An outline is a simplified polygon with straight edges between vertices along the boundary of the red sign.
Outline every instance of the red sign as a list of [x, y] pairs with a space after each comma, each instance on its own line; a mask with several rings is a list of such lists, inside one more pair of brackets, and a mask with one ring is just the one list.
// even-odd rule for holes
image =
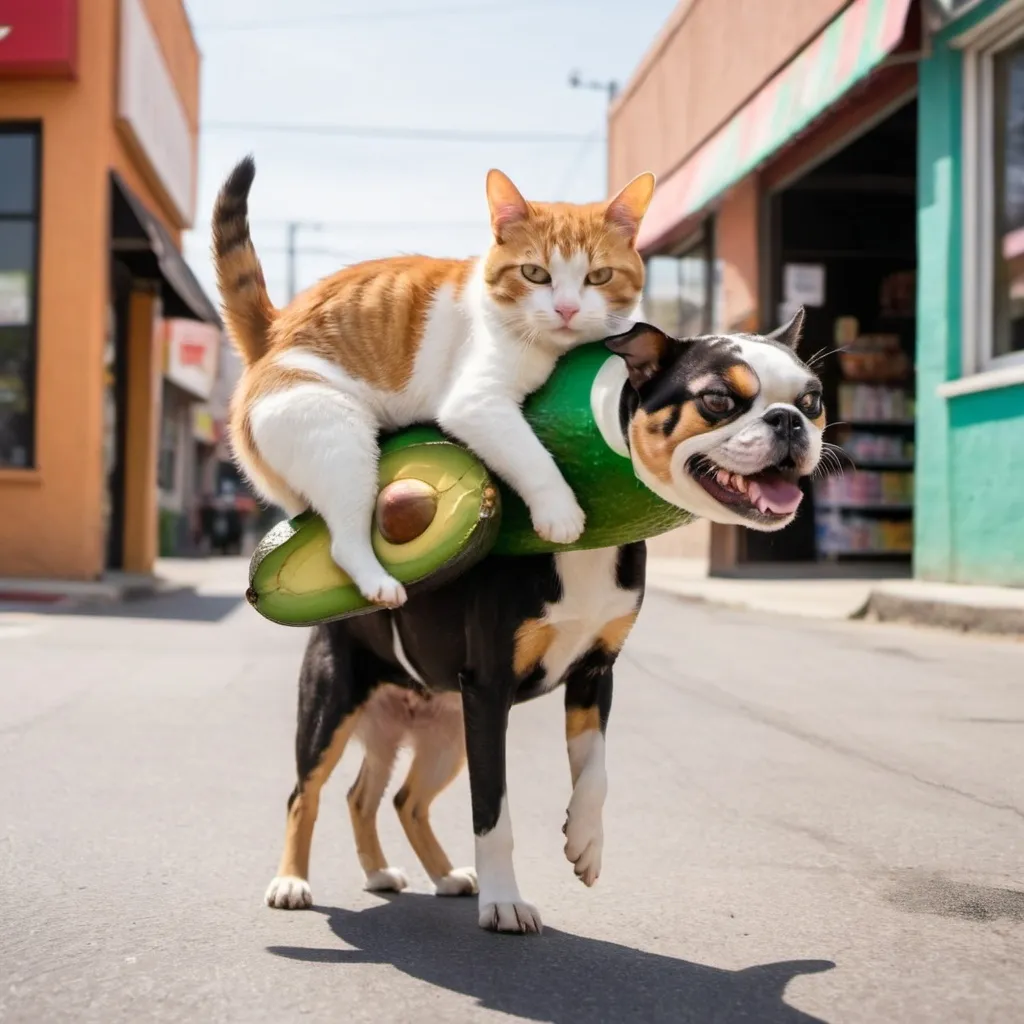
[[78, 0], [0, 0], [0, 77], [48, 77], [77, 78], [77, 28]]

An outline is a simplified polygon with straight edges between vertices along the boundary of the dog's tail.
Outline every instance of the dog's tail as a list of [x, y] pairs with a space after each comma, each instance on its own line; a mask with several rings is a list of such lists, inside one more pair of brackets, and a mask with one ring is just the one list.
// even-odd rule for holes
[[255, 163], [252, 156], [246, 156], [232, 171], [219, 192], [214, 208], [212, 221], [213, 255], [222, 302], [223, 315], [234, 343], [248, 366], [263, 356], [267, 348], [269, 327], [277, 314], [267, 291], [263, 271], [252, 242], [248, 218], [248, 197], [255, 175]]

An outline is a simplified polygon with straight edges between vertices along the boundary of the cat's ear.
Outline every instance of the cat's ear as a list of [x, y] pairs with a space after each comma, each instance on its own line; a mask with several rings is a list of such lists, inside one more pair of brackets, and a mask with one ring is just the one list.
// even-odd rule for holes
[[512, 181], [503, 172], [492, 168], [487, 174], [486, 187], [492, 230], [495, 240], [500, 243], [505, 229], [511, 225], [526, 220], [529, 216], [529, 205]]
[[796, 351], [801, 340], [805, 317], [805, 308], [801, 305], [787, 323], [766, 335], [768, 339], [777, 341]]
[[636, 323], [628, 332], [605, 339], [605, 345], [609, 350], [623, 358], [626, 364], [629, 381], [637, 391], [664, 367], [670, 354], [678, 343], [656, 327], [645, 323]]
[[631, 242], [635, 241], [642, 220], [653, 197], [656, 179], [652, 172], [644, 172], [633, 179], [607, 204], [605, 215], [606, 222], [626, 234]]

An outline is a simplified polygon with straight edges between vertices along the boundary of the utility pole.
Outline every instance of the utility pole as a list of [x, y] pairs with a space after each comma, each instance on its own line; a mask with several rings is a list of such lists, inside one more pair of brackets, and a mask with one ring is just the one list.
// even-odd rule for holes
[[288, 298], [289, 303], [295, 296], [297, 291], [296, 278], [296, 266], [297, 250], [296, 241], [298, 233], [301, 229], [320, 230], [322, 225], [310, 222], [291, 221], [286, 224], [287, 242], [286, 248], [287, 260], [287, 276]]
[[618, 83], [614, 80], [601, 81], [599, 80], [583, 80], [579, 71], [575, 70], [570, 73], [568, 83], [571, 88], [580, 88], [601, 91], [606, 93], [608, 98], [608, 104], [611, 105], [618, 93]]

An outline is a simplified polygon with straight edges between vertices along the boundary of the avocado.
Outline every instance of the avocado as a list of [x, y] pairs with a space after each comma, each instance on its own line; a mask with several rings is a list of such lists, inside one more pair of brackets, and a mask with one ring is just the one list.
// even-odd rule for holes
[[[493, 485], [486, 469], [467, 449], [452, 442], [434, 428], [416, 427], [401, 432], [383, 443], [372, 545], [385, 567], [414, 593], [454, 578], [488, 553], [521, 555], [616, 546], [653, 537], [690, 522], [693, 514], [663, 500], [638, 480], [624, 444], [611, 442], [618, 428], [618, 396], [626, 380], [624, 362], [599, 343], [584, 345], [561, 358], [549, 380], [523, 404], [524, 414], [539, 439], [551, 453], [587, 516], [584, 534], [571, 545], [555, 545], [536, 536], [524, 501], [509, 487], [496, 479]], [[328, 530], [320, 517], [308, 511], [268, 532], [251, 560], [248, 599], [265, 617], [284, 624], [306, 625], [374, 610], [330, 557]]]
[[[379, 491], [372, 531], [372, 545], [383, 566], [414, 593], [446, 582], [479, 560], [492, 548], [501, 517], [498, 496], [485, 467], [470, 453], [431, 428], [413, 428], [383, 443], [378, 473]], [[285, 625], [311, 625], [376, 609], [331, 558], [329, 530], [318, 514], [307, 511], [269, 531], [251, 558], [247, 600], [267, 619]]]

